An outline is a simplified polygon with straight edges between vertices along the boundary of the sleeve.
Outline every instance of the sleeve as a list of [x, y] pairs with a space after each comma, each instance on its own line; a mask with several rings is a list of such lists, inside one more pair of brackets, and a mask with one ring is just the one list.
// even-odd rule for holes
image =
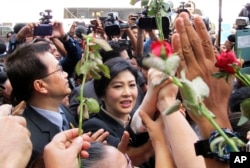
[[107, 143], [112, 146], [117, 147], [120, 142], [120, 140], [121, 136], [119, 135], [114, 135], [113, 132], [105, 122], [97, 118], [92, 118], [88, 120], [83, 123], [83, 130], [85, 133], [90, 132], [94, 133], [95, 132], [99, 130], [100, 129], [104, 129], [104, 130], [109, 132], [109, 136], [106, 139]]
[[62, 66], [64, 71], [68, 73], [70, 77], [73, 73], [74, 73], [76, 64], [81, 59], [82, 55], [82, 51], [80, 46], [78, 42], [76, 41], [71, 37], [70, 36], [68, 41], [63, 41], [63, 44], [67, 52], [67, 56], [63, 58], [60, 62], [60, 63]]

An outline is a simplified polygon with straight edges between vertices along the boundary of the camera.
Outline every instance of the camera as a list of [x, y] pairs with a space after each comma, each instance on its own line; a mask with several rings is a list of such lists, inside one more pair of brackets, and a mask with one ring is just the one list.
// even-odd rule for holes
[[51, 14], [52, 10], [48, 9], [43, 12], [38, 13], [41, 14], [39, 15], [43, 17], [39, 19], [42, 25], [43, 24], [48, 24], [52, 22], [50, 20], [53, 18]]
[[[156, 29], [157, 29], [157, 26], [155, 17], [149, 17], [148, 14], [148, 7], [146, 7], [146, 8], [141, 14], [141, 18], [140, 16], [138, 20], [137, 21], [137, 26], [141, 29], [149, 30]], [[170, 32], [170, 28], [169, 30], [170, 24], [170, 20], [167, 16], [163, 16], [165, 17], [162, 17], [162, 28], [165, 39], [166, 37], [167, 39]]]
[[105, 32], [108, 35], [106, 36], [111, 36], [120, 35], [120, 29], [124, 28], [128, 28], [130, 26], [126, 23], [120, 23], [119, 19], [119, 15], [118, 12], [111, 12], [107, 14], [109, 15], [108, 16], [107, 18], [103, 20], [102, 24]]
[[123, 39], [121, 39], [117, 41], [110, 40], [112, 41], [108, 41], [108, 42], [113, 49], [117, 49], [115, 48], [120, 49], [124, 49], [128, 50], [126, 49], [130, 50], [132, 46], [131, 41], [129, 40]]
[[235, 23], [237, 25], [237, 29], [243, 29], [248, 28], [249, 22], [249, 18], [247, 17], [237, 17]]
[[185, 2], [180, 2], [180, 5], [177, 11], [178, 14], [182, 12], [185, 12], [190, 13], [187, 8], [192, 6], [191, 5], [190, 3], [185, 4]]
[[52, 15], [50, 14], [52, 11], [48, 9], [44, 11], [46, 12], [45, 13], [43, 12], [38, 13], [43, 17], [38, 20], [40, 20], [40, 24], [38, 26], [34, 27], [33, 35], [36, 36], [48, 36], [52, 35], [52, 31], [53, 31], [52, 25], [48, 24], [51, 23], [50, 19], [52, 19]]
[[38, 26], [34, 27], [33, 35], [36, 36], [48, 36], [52, 35], [52, 25], [46, 24], [39, 24]]

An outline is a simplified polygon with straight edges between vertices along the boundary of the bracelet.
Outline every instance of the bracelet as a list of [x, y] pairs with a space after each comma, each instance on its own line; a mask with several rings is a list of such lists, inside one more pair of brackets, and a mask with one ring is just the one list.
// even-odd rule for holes
[[[200, 155], [204, 156], [206, 158], [213, 158], [220, 161], [224, 163], [229, 163], [230, 159], [230, 152], [233, 152], [230, 146], [226, 143], [225, 142], [224, 138], [221, 136], [217, 130], [216, 130], [211, 133], [209, 138], [204, 140], [197, 141], [194, 145], [196, 154], [197, 156]], [[236, 132], [232, 132], [231, 130], [226, 128], [222, 128], [223, 132], [229, 137], [231, 138], [234, 137], [238, 137]], [[213, 149], [212, 151], [211, 147], [212, 145]], [[239, 149], [242, 147], [238, 147]], [[224, 150], [221, 150], [222, 149]]]

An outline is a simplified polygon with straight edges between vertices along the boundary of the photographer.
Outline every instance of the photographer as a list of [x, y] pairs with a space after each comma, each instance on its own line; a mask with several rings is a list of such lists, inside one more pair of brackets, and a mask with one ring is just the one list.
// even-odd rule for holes
[[245, 4], [244, 9], [243, 7], [238, 15], [240, 17], [248, 17], [250, 21], [250, 3], [246, 3], [246, 6]]
[[[65, 31], [61, 22], [52, 22], [51, 20], [52, 16], [50, 14], [50, 10], [45, 10], [49, 12], [48, 13], [47, 15], [43, 15], [44, 19], [40, 19], [40, 23], [31, 23], [27, 24], [17, 33], [15, 41], [16, 41], [15, 45], [17, 46], [22, 43], [29, 42], [25, 39], [30, 38], [30, 41], [34, 40], [33, 41], [33, 42], [42, 40], [50, 42], [51, 50], [50, 50], [53, 55], [58, 59], [64, 71], [68, 73], [68, 77], [69, 81], [72, 81], [74, 75], [76, 63], [80, 60], [82, 55], [82, 51], [80, 46], [78, 42], [68, 35]], [[75, 87], [75, 83], [74, 82], [70, 82], [70, 86], [71, 88]], [[36, 29], [38, 33], [39, 34], [34, 34]], [[41, 20], [43, 21], [45, 22], [41, 22]], [[51, 29], [51, 31], [47, 30]], [[40, 37], [39, 33], [41, 33]], [[44, 34], [47, 33], [49, 34]]]

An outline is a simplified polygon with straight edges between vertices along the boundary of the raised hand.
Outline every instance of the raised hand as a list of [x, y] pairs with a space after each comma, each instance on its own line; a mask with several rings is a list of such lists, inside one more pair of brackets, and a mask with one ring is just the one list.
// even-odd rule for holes
[[[186, 73], [186, 77], [190, 80], [194, 79], [195, 77], [200, 76], [207, 84], [210, 89], [210, 93], [208, 98], [204, 102], [208, 109], [213, 112], [216, 117], [216, 121], [220, 126], [226, 128], [231, 128], [227, 113], [227, 106], [229, 95], [231, 94], [232, 84], [232, 78], [228, 83], [223, 79], [218, 79], [214, 78], [211, 74], [219, 70], [214, 66], [216, 61], [212, 43], [203, 21], [201, 17], [197, 16], [194, 19], [194, 27], [190, 22], [187, 14], [182, 12], [175, 22], [177, 33], [172, 36], [172, 42], [175, 53], [176, 51], [180, 55], [181, 59], [180, 67], [178, 73], [179, 74], [181, 70], [185, 69]], [[192, 118], [199, 125], [202, 134], [204, 138], [208, 138], [212, 130], [214, 129], [203, 116], [198, 118], [191, 114]]]

